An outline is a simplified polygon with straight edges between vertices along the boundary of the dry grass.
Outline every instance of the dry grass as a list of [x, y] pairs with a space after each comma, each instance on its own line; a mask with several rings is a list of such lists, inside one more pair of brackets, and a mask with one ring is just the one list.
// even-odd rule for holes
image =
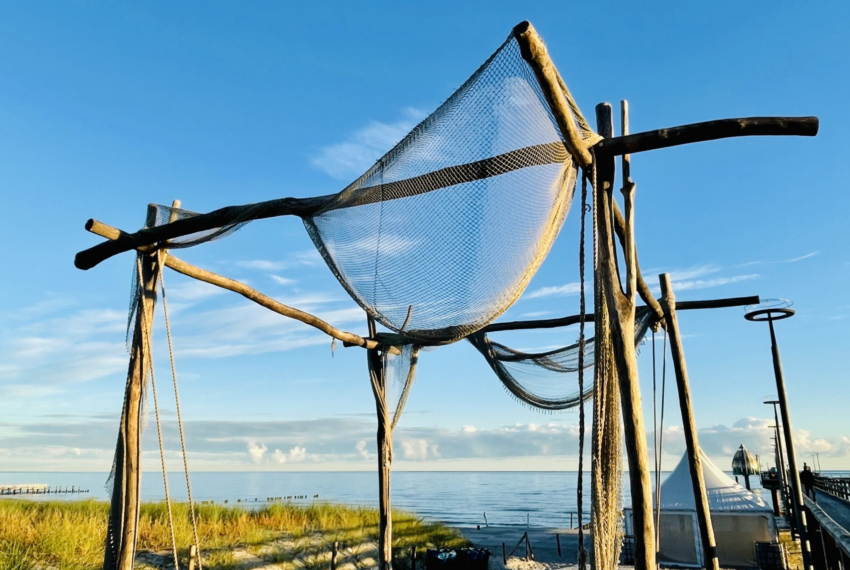
[[[374, 509], [318, 503], [303, 506], [286, 503], [272, 504], [255, 510], [214, 505], [195, 505], [205, 568], [225, 570], [253, 566], [237, 559], [239, 554], [266, 563], [296, 563], [300, 567], [325, 567], [331, 543], [336, 542], [353, 557], [374, 553], [374, 543], [377, 538], [378, 513]], [[100, 568], [102, 564], [108, 504], [94, 501], [64, 502], [34, 502], [22, 500], [1, 500], [0, 505], [0, 570], [34, 570], [47, 567], [72, 570]], [[411, 545], [420, 548], [465, 546], [467, 542], [453, 531], [439, 524], [426, 523], [408, 513], [394, 513], [394, 551], [409, 553]], [[142, 506], [138, 550], [145, 565], [161, 566], [169, 563], [171, 540], [166, 509], [164, 503], [149, 503]], [[186, 504], [174, 504], [173, 509], [180, 563], [185, 564], [192, 539], [190, 513]]]

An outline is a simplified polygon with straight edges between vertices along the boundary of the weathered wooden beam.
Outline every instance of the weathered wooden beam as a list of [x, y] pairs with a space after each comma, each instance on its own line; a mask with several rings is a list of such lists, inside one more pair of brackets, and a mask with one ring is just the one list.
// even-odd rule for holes
[[130, 359], [120, 426], [115, 453], [114, 470], [103, 567], [106, 570], [133, 570], [138, 533], [141, 475], [141, 429], [142, 397], [150, 355], [145, 339], [151, 334], [158, 281], [161, 269], [157, 264], [155, 256], [142, 255], [140, 259], [141, 273], [138, 296], [138, 306], [130, 352]]
[[691, 398], [688, 375], [675, 307], [676, 303], [669, 274], [659, 275], [662, 294], [661, 306], [664, 312], [666, 328], [670, 338], [671, 354], [673, 362], [685, 436], [687, 454], [690, 471], [696, 511], [703, 551], [703, 565], [708, 570], [719, 570], [715, 539], [706, 489], [695, 420]]
[[[596, 155], [596, 170], [597, 186], [594, 190], [597, 222], [599, 260], [596, 277], [602, 285], [603, 295], [610, 321], [614, 360], [619, 383], [626, 451], [628, 457], [630, 488], [632, 500], [635, 541], [635, 570], [656, 570], [654, 536], [648, 454], [641, 402], [634, 337], [636, 282], [634, 240], [634, 183], [623, 183], [626, 246], [623, 251], [627, 273], [627, 289], [624, 295], [617, 270], [612, 200], [615, 171], [614, 154]], [[613, 120], [611, 106], [605, 102], [596, 107], [598, 132], [606, 139], [613, 135]]]
[[[390, 481], [392, 458], [392, 426], [386, 391], [386, 372], [382, 356], [377, 348], [367, 349], [367, 360], [373, 394], [375, 399], [377, 416], [377, 436], [379, 491], [379, 539], [378, 546], [379, 570], [392, 570], [392, 519], [390, 489]], [[373, 319], [368, 316], [368, 328], [370, 336], [374, 337], [376, 333], [376, 327]]]
[[[226, 207], [161, 226], [146, 228], [132, 234], [124, 234], [113, 240], [99, 244], [78, 253], [75, 258], [75, 267], [86, 270], [115, 255], [134, 249], [140, 249], [164, 241], [237, 223], [288, 215], [307, 217], [318, 211], [337, 195], [307, 198], [281, 198], [253, 204]], [[755, 117], [751, 118], [726, 119], [673, 127], [598, 141], [593, 148], [598, 155], [620, 155], [724, 138], [761, 135], [784, 135], [815, 136], [818, 130], [818, 117]], [[585, 167], [589, 164], [589, 154], [573, 121], [566, 119], [571, 117], [564, 98], [556, 88], [560, 80], [546, 53], [545, 47], [529, 23], [528, 30], [520, 30], [520, 43], [529, 49], [529, 57], [542, 86], [550, 90], [547, 95], [569, 149], [580, 158], [579, 164]], [[98, 222], [92, 219], [86, 223], [87, 229]]]
[[593, 160], [579, 131], [562, 87], [563, 83], [554, 65], [542, 40], [530, 22], [524, 21], [514, 28], [513, 33], [519, 44], [522, 57], [526, 60], [534, 72], [543, 93], [557, 122], [568, 149], [579, 165], [584, 168], [588, 167]]
[[[241, 282], [208, 271], [178, 259], [169, 253], [165, 258], [164, 265], [187, 276], [234, 292], [274, 312], [299, 321], [311, 326], [341, 341], [347, 346], [359, 346], [367, 349], [381, 347], [391, 351], [398, 351], [393, 347], [389, 347], [372, 339], [367, 339], [353, 333], [343, 331], [315, 316], [277, 301]], [[89, 231], [108, 239], [116, 239], [125, 232], [100, 222], [96, 222], [88, 227]]]
[[[322, 196], [310, 198], [282, 198], [251, 204], [225, 207], [209, 213], [183, 219], [165, 225], [145, 228], [133, 234], [123, 233], [116, 238], [80, 252], [75, 256], [75, 267], [86, 270], [117, 254], [136, 249], [199, 232], [207, 231], [237, 223], [282, 216], [292, 215], [304, 217], [315, 213], [334, 196]], [[91, 219], [85, 224], [88, 231], [98, 224], [97, 220]]]
[[[570, 316], [548, 319], [499, 322], [488, 325], [481, 330], [486, 333], [516, 330], [541, 329], [564, 327], [579, 323], [581, 319], [580, 315], [572, 315]], [[676, 311], [704, 309], [710, 309], [734, 307], [758, 304], [760, 300], [760, 296], [743, 297], [690, 301], [677, 301], [675, 307]], [[589, 322], [595, 319], [595, 313], [586, 313], [584, 322]]]
[[693, 143], [744, 136], [816, 136], [820, 124], [817, 117], [750, 117], [715, 120], [655, 130], [601, 140], [594, 147], [596, 154], [619, 155], [642, 152]]

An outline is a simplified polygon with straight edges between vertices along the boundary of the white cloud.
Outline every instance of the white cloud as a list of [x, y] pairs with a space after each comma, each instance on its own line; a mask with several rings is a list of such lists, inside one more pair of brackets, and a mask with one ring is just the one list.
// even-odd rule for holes
[[473, 426], [469, 425], [465, 425], [462, 427], [462, 431], [466, 433], [473, 433], [477, 431], [477, 429]]
[[424, 461], [428, 455], [429, 445], [427, 440], [423, 439], [406, 439], [401, 441], [403, 456], [405, 459], [417, 461]]
[[287, 458], [286, 454], [279, 449], [275, 449], [275, 450], [272, 456], [273, 461], [278, 464], [282, 464], [286, 463]]
[[306, 448], [304, 447], [296, 446], [289, 450], [289, 457], [292, 461], [296, 462], [300, 462], [305, 460], [306, 456]]
[[405, 136], [426, 114], [416, 109], [408, 108], [403, 111], [403, 117], [392, 123], [373, 121], [350, 135], [342, 142], [320, 148], [317, 154], [311, 158], [311, 164], [336, 179], [347, 179], [359, 176], [367, 170], [383, 155]]
[[362, 457], [367, 460], [370, 459], [370, 455], [367, 450], [367, 444], [366, 440], [359, 440], [356, 445], [355, 448]]
[[581, 289], [580, 283], [576, 282], [577, 283], [568, 283], [564, 285], [544, 287], [536, 290], [524, 295], [524, 298], [531, 299], [554, 296], [566, 296], [575, 295], [579, 293]]
[[291, 285], [297, 282], [293, 279], [287, 278], [277, 275], [273, 274], [269, 277], [276, 283], [282, 285]]
[[741, 264], [741, 266], [762, 265], [770, 264], [791, 263], [795, 263], [818, 255], [821, 251], [815, 251], [803, 255], [788, 259], [776, 261], [753, 261]]
[[260, 463], [263, 459], [264, 455], [268, 449], [266, 445], [264, 444], [257, 445], [256, 443], [252, 442], [248, 442], [247, 447], [249, 455], [252, 461], [256, 463]]

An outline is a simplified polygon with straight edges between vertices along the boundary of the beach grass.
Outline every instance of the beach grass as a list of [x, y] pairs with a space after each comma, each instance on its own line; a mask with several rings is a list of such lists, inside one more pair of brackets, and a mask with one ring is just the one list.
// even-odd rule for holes
[[[280, 502], [253, 509], [211, 504], [195, 505], [199, 539], [205, 568], [226, 570], [271, 564], [304, 568], [327, 568], [332, 543], [339, 543], [340, 560], [351, 559], [355, 568], [367, 567], [376, 554], [375, 548], [378, 532], [378, 511], [372, 508], [317, 502], [306, 504]], [[0, 505], [0, 570], [36, 570], [43, 568], [78, 570], [101, 568], [103, 559], [108, 503], [91, 500], [68, 502], [41, 502], [21, 500], [1, 500]], [[165, 503], [143, 503], [139, 523], [138, 566], [161, 567], [172, 565], [170, 524]], [[394, 512], [394, 551], [402, 558], [409, 556], [410, 548], [459, 547], [469, 544], [458, 533], [440, 524], [426, 522], [408, 513]], [[189, 547], [193, 543], [190, 513], [186, 503], [172, 504], [179, 563], [184, 566], [188, 560]]]

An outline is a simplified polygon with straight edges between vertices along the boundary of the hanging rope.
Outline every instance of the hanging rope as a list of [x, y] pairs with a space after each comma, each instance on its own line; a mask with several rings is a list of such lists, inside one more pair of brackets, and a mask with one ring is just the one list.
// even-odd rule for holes
[[[658, 435], [657, 440], [658, 442], [656, 460], [656, 493], [655, 502], [656, 552], [660, 551], [660, 525], [661, 513], [660, 509], [661, 501], [661, 456], [663, 452], [663, 431], [665, 404], [666, 382], [666, 356], [668, 335], [665, 327], [664, 331], [661, 396], [661, 401], [660, 422], [657, 431]], [[655, 363], [654, 332], [653, 335], [653, 370], [655, 370]], [[655, 382], [655, 375], [653, 371], [653, 385]]]
[[[587, 209], [587, 174], [583, 168], [582, 173], [581, 208], [580, 240], [579, 251], [580, 287], [580, 313], [579, 336], [578, 369], [578, 378], [579, 394], [584, 395], [585, 325], [586, 305], [585, 290], [585, 224]], [[583, 522], [583, 462], [585, 435], [585, 399], [580, 396], [579, 413], [579, 446], [577, 496], [577, 509], [579, 524], [578, 536], [579, 552], [578, 556], [579, 570], [585, 570], [587, 554], [584, 543]]]
[[[166, 293], [163, 274], [160, 274], [160, 281], [164, 319], [167, 336], [173, 383], [183, 463], [187, 489], [188, 502], [196, 552], [198, 569], [203, 570], [201, 559], [201, 553], [189, 473], [179, 394], [173, 346], [167, 307]], [[159, 249], [157, 253], [160, 267], [164, 267], [164, 257], [168, 254]]]
[[[146, 310], [143, 301], [139, 307], [139, 314], [142, 321], [141, 327], [143, 336], [144, 347], [147, 352], [153, 397], [157, 430], [162, 467], [165, 496], [171, 537], [173, 550], [174, 564], [174, 569], [179, 570], [174, 523], [168, 485], [166, 464], [157, 394], [154, 369], [152, 347], [146, 321]], [[141, 291], [143, 280], [140, 254], [137, 258], [137, 269], [139, 286]], [[161, 271], [162, 265], [160, 264], [157, 270]]]

